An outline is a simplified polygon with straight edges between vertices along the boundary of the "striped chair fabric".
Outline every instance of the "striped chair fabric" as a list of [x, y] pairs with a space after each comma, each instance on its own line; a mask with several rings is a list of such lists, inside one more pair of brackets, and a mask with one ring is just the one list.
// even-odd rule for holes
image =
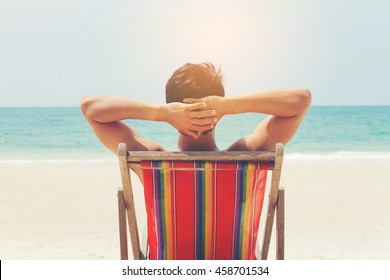
[[142, 161], [141, 166], [143, 170], [145, 202], [147, 214], [149, 252], [149, 259], [254, 259], [260, 218], [269, 166], [265, 163], [235, 162], [174, 161]]

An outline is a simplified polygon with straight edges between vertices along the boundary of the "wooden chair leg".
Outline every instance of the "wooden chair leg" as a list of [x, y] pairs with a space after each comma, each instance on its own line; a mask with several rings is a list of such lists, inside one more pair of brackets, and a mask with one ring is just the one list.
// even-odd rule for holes
[[276, 209], [276, 205], [278, 200], [279, 191], [280, 187], [279, 186], [281, 175], [282, 164], [283, 158], [283, 144], [277, 144], [276, 147], [275, 162], [275, 166], [272, 175], [270, 190], [269, 200], [268, 205], [268, 209], [264, 234], [263, 238], [263, 242], [261, 252], [261, 259], [266, 261], [268, 254], [271, 238]]
[[284, 260], [284, 245], [285, 247], [284, 240], [285, 230], [284, 226], [285, 222], [285, 195], [284, 188], [280, 188], [278, 192], [278, 198], [276, 212], [276, 225], [277, 223], [276, 232], [276, 238], [277, 242], [276, 247], [276, 259], [279, 260]]
[[118, 191], [118, 204], [119, 224], [120, 244], [120, 248], [121, 260], [128, 260], [128, 251], [127, 232], [126, 213], [126, 209], [124, 197], [122, 188], [121, 190], [120, 188]]

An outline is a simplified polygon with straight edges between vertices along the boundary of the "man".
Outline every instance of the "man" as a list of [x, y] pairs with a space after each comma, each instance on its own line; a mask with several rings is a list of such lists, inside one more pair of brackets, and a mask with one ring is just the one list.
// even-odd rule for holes
[[308, 89], [285, 90], [276, 90], [231, 97], [225, 97], [220, 73], [209, 62], [200, 64], [187, 64], [175, 71], [166, 86], [166, 94], [167, 104], [161, 105], [147, 103], [124, 97], [107, 97], [87, 96], [82, 99], [81, 108], [86, 119], [101, 142], [112, 152], [117, 153], [118, 143], [126, 143], [129, 150], [147, 150], [162, 151], [166, 149], [158, 143], [147, 139], [141, 138], [132, 127], [121, 121], [127, 119], [137, 119], [167, 122], [179, 131], [178, 144], [178, 149], [182, 151], [194, 150], [213, 151], [218, 150], [215, 140], [215, 133], [214, 126], [224, 115], [245, 113], [249, 112], [266, 114], [270, 115], [255, 128], [252, 134], [244, 136], [233, 143], [227, 150], [231, 151], [248, 150], [274, 150], [276, 143], [288, 143], [297, 130], [311, 103], [311, 93]]

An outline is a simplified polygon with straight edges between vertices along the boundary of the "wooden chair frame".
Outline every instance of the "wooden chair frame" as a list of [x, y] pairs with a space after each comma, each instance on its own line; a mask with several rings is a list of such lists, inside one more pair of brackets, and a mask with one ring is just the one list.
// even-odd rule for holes
[[196, 160], [211, 161], [260, 161], [269, 163], [272, 172], [271, 185], [269, 189], [269, 196], [266, 220], [261, 251], [259, 245], [256, 254], [256, 259], [267, 260], [269, 249], [274, 219], [276, 214], [276, 259], [280, 260], [284, 258], [284, 212], [285, 198], [284, 189], [279, 186], [283, 159], [284, 147], [282, 144], [276, 144], [276, 152], [260, 151], [249, 151], [207, 152], [177, 152], [127, 151], [127, 146], [122, 143], [118, 145], [118, 155], [121, 173], [122, 182], [122, 186], [118, 191], [119, 230], [120, 236], [120, 247], [121, 259], [128, 259], [127, 226], [129, 229], [134, 260], [147, 259], [147, 236], [143, 233], [142, 245], [140, 241], [130, 174], [130, 168], [135, 168], [140, 167], [141, 160], [179, 160], [192, 161]]

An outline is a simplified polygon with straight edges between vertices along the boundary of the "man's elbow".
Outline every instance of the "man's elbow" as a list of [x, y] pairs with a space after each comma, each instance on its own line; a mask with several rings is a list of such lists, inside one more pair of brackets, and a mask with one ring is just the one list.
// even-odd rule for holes
[[309, 107], [310, 107], [312, 98], [311, 93], [312, 92], [308, 89], [304, 89], [300, 90], [298, 95], [299, 97], [299, 103], [301, 108], [303, 112], [306, 112]]
[[89, 120], [93, 119], [93, 104], [95, 103], [95, 99], [93, 96], [87, 95], [85, 96], [83, 96], [80, 103], [80, 108], [84, 116], [87, 120]]

